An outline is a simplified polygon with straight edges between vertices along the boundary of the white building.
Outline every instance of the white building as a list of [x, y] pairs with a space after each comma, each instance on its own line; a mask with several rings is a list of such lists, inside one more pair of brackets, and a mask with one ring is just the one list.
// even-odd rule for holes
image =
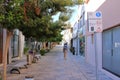
[[64, 29], [62, 33], [63, 35], [63, 43], [68, 42], [66, 43], [70, 44], [70, 41], [72, 37], [71, 29], [65, 29], [65, 31]]
[[[13, 35], [10, 41], [9, 50], [8, 49], [7, 59], [7, 63], [11, 63], [11, 61], [17, 58], [20, 59], [22, 56], [23, 58], [24, 44], [24, 40], [25, 40], [24, 36], [21, 31], [20, 31], [17, 29], [15, 29], [13, 33]], [[3, 63], [4, 53], [4, 49], [7, 35], [7, 30], [5, 29], [0, 28], [0, 65], [4, 64]]]
[[[85, 8], [85, 40], [85, 56], [86, 62], [94, 66], [96, 66], [96, 62], [97, 63], [98, 69], [102, 71], [112, 78], [114, 80], [120, 80], [120, 67], [119, 69], [120, 63], [120, 45], [120, 40], [118, 36], [120, 35], [120, 20], [119, 16], [120, 12], [119, 5], [120, 1], [118, 0], [88, 0], [90, 1], [86, 4], [84, 4]], [[103, 32], [93, 33], [95, 32], [89, 32], [89, 28], [87, 14], [89, 12], [95, 12], [98, 11], [102, 12], [102, 24]]]
[[78, 32], [78, 28], [79, 24], [78, 21], [74, 24], [73, 28], [72, 37], [72, 47], [74, 47], [75, 55], [79, 55], [79, 46], [78, 48], [79, 44]]

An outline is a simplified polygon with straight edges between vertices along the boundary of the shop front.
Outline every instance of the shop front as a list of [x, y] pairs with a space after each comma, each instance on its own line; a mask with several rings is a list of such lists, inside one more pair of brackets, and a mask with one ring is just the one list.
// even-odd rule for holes
[[111, 29], [107, 30], [106, 29], [103, 33], [103, 42], [102, 40], [103, 44], [102, 42], [103, 47], [103, 51], [102, 60], [103, 63], [102, 64], [103, 69], [104, 69], [120, 77], [120, 36], [119, 38], [120, 34], [120, 26], [118, 26]]

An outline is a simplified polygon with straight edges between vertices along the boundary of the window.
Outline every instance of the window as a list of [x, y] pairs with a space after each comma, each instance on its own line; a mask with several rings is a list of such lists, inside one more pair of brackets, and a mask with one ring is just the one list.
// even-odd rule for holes
[[83, 12], [83, 25], [85, 25], [85, 12]]
[[16, 30], [15, 29], [11, 42], [12, 54], [13, 59], [14, 58], [19, 56], [19, 37]]

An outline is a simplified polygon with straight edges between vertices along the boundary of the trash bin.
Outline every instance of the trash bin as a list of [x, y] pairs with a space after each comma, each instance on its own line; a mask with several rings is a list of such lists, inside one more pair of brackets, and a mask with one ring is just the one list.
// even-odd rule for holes
[[34, 77], [32, 76], [25, 76], [25, 80], [34, 80]]
[[75, 47], [72, 47], [72, 52], [74, 56], [75, 54]]

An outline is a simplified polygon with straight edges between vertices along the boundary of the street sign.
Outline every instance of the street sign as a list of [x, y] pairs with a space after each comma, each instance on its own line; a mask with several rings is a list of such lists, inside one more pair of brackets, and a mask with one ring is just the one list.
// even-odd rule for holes
[[96, 12], [96, 16], [97, 18], [101, 18], [102, 14], [101, 16], [101, 12]]
[[88, 12], [88, 20], [89, 32], [102, 32], [102, 13], [99, 11], [95, 11], [97, 12]]
[[[97, 12], [88, 12], [88, 22], [89, 32], [98, 32], [102, 32], [102, 13], [99, 11], [95, 11]], [[96, 70], [96, 80], [98, 80], [98, 75], [99, 77], [98, 72], [98, 55], [96, 47], [97, 46], [96, 43], [97, 37], [95, 36], [98, 36], [94, 33], [94, 42], [95, 56], [95, 62], [96, 68], [95, 66]]]

